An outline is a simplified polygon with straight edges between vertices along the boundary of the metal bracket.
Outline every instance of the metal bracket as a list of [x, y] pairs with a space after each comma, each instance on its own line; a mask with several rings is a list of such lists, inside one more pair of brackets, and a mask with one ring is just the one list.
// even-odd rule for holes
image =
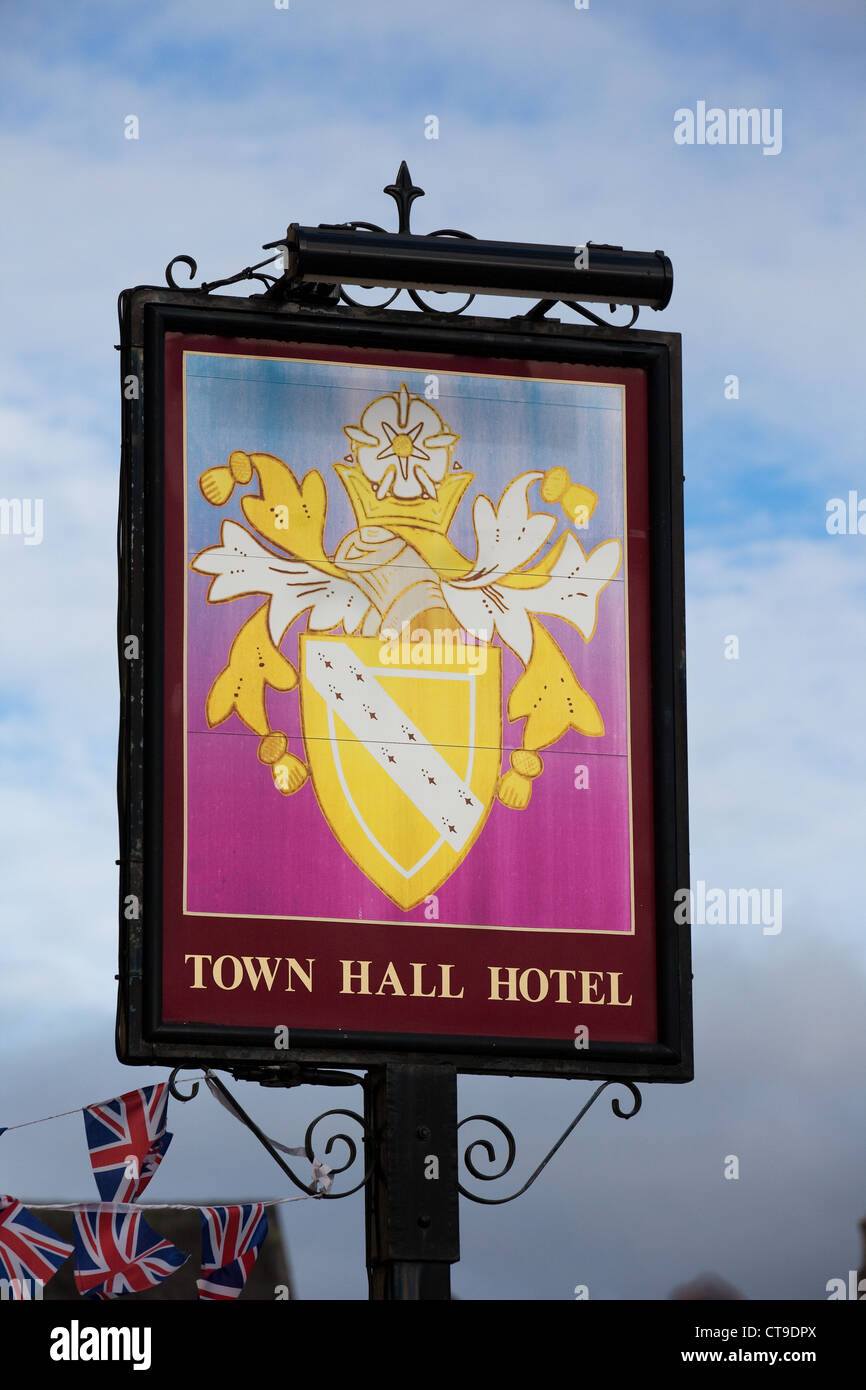
[[[630, 1092], [634, 1102], [630, 1110], [623, 1110], [617, 1097], [612, 1098], [612, 1111], [618, 1118], [627, 1119], [633, 1118], [641, 1108], [642, 1098], [636, 1084], [626, 1081], [606, 1081], [599, 1086], [527, 1180], [515, 1193], [504, 1197], [488, 1198], [477, 1195], [460, 1184], [459, 1193], [476, 1203], [487, 1205], [500, 1205], [513, 1201], [529, 1189], [603, 1091], [612, 1085], [622, 1085]], [[516, 1143], [512, 1133], [503, 1122], [489, 1115], [477, 1114], [459, 1121], [458, 1129], [474, 1121], [485, 1122], [494, 1127], [506, 1140], [507, 1156], [503, 1165], [495, 1172], [484, 1173], [476, 1167], [472, 1152], [478, 1148], [483, 1149], [489, 1163], [498, 1162], [493, 1144], [488, 1139], [476, 1139], [468, 1145], [462, 1156], [464, 1164], [472, 1176], [480, 1181], [496, 1181], [511, 1170], [516, 1156]]]
[[[332, 310], [343, 304], [359, 309], [382, 310], [388, 308], [404, 292], [423, 315], [453, 318], [464, 313], [477, 297], [474, 292], [467, 293], [464, 301], [454, 308], [444, 309], [426, 300], [420, 289], [403, 283], [377, 304], [364, 303], [349, 293], [343, 283], [333, 283], [343, 275], [343, 270], [329, 280], [317, 280], [314, 273], [306, 278], [288, 269], [281, 275], [267, 273], [262, 268], [273, 264], [275, 256], [246, 267], [235, 275], [201, 284], [197, 287], [179, 285], [174, 278], [174, 268], [179, 265], [188, 266], [190, 281], [198, 274], [194, 257], [184, 254], [173, 258], [166, 267], [165, 276], [169, 289], [208, 294], [226, 286], [246, 280], [255, 280], [266, 286], [263, 293], [248, 296], [272, 307], [305, 306]], [[425, 191], [413, 182], [406, 162], [402, 161], [394, 182], [382, 190], [396, 203], [398, 227], [393, 233], [372, 222], [356, 220], [339, 223], [319, 223], [317, 232], [344, 232], [373, 233], [385, 238], [449, 238], [475, 242], [473, 234], [454, 228], [443, 228], [420, 235], [411, 228], [412, 206]], [[526, 313], [512, 316], [517, 321], [538, 322], [558, 303], [562, 303], [586, 320], [599, 327], [631, 328], [637, 320], [640, 306], [629, 299], [614, 300], [608, 304], [612, 315], [620, 303], [631, 304], [631, 313], [627, 323], [609, 324], [575, 299], [540, 298]], [[664, 253], [624, 253], [622, 247], [589, 241], [586, 246], [615, 259], [616, 254], [642, 257], [652, 268], [656, 256], [670, 268]], [[299, 230], [290, 228], [286, 238], [263, 244], [263, 249], [271, 251], [284, 250], [289, 255], [289, 241]], [[668, 301], [665, 297], [653, 306], [659, 309]], [[372, 287], [378, 282], [371, 279], [362, 282]], [[433, 294], [445, 294], [447, 290], [433, 289]], [[511, 243], [496, 243], [501, 250]], [[590, 299], [601, 297], [588, 293]]]
[[[338, 1200], [352, 1195], [368, 1183], [372, 1175], [369, 1167], [365, 1162], [363, 1178], [352, 1187], [340, 1192], [319, 1192], [316, 1184], [303, 1183], [292, 1170], [270, 1140], [220, 1080], [211, 1073], [209, 1079], [228, 1102], [228, 1106], [257, 1139], [292, 1183], [304, 1193], [319, 1200]], [[353, 1111], [342, 1109], [331, 1109], [315, 1117], [307, 1127], [304, 1138], [304, 1151], [310, 1163], [314, 1161], [315, 1154], [313, 1138], [317, 1125], [333, 1116], [339, 1116], [350, 1119], [361, 1127], [362, 1141], [366, 1144], [368, 1137], [365, 1117]], [[358, 1159], [358, 1146], [350, 1134], [338, 1133], [328, 1138], [322, 1153], [330, 1159], [335, 1144], [340, 1141], [346, 1145], [348, 1155], [344, 1163], [329, 1165], [334, 1178], [350, 1169]], [[189, 1094], [178, 1091], [176, 1078], [180, 1068], [174, 1068], [168, 1082], [170, 1094], [181, 1103], [188, 1103], [199, 1093], [199, 1081], [192, 1081]], [[351, 1077], [351, 1083], [360, 1084], [359, 1077]], [[318, 1084], [336, 1084], [326, 1080]], [[292, 1080], [288, 1085], [303, 1084]], [[272, 1080], [266, 1084], [281, 1084]]]

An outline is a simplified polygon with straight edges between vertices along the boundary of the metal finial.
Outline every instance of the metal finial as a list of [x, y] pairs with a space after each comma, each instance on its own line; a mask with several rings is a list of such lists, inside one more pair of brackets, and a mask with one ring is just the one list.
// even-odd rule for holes
[[393, 198], [397, 204], [399, 221], [398, 228], [398, 234], [410, 234], [411, 203], [417, 198], [424, 195], [424, 190], [413, 184], [406, 162], [402, 160], [395, 183], [387, 186], [383, 189], [384, 193]]

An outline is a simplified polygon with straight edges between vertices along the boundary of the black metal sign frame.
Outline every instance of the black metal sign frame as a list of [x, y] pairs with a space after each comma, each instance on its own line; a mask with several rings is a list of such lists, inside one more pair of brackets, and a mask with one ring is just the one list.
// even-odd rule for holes
[[[120, 826], [120, 955], [117, 1048], [121, 1060], [130, 1064], [217, 1065], [254, 1079], [324, 1066], [359, 1068], [397, 1062], [444, 1062], [464, 1072], [683, 1082], [692, 1078], [690, 926], [674, 921], [675, 891], [689, 884], [686, 751], [680, 339], [674, 334], [564, 324], [533, 315], [509, 320], [444, 316], [305, 303], [303, 295], [241, 299], [193, 291], [143, 287], [121, 295], [121, 377], [123, 389], [123, 439], [119, 540], [120, 591], [118, 629], [121, 702], [118, 790]], [[646, 377], [649, 478], [657, 961], [658, 1042], [650, 1044], [597, 1043], [582, 1053], [545, 1041], [381, 1035], [301, 1036], [286, 1057], [275, 1059], [272, 1035], [266, 1030], [197, 1025], [167, 1026], [161, 1019], [162, 667], [163, 558], [162, 551], [163, 343], [168, 332], [457, 355], [525, 359], [638, 369]]]

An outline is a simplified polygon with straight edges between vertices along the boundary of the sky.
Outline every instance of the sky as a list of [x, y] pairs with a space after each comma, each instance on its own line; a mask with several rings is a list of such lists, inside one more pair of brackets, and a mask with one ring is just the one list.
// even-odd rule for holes
[[[641, 1113], [625, 1123], [599, 1101], [531, 1191], [510, 1206], [461, 1206], [462, 1257], [452, 1284], [464, 1300], [570, 1300], [581, 1283], [595, 1299], [667, 1299], [673, 1287], [711, 1270], [754, 1299], [815, 1300], [862, 1261], [858, 1223], [866, 1214], [866, 1134], [861, 1060], [866, 974], [863, 901], [866, 635], [866, 534], [828, 532], [831, 499], [866, 499], [863, 445], [863, 183], [865, 13], [859, 0], [728, 0], [589, 0], [460, 0], [291, 0], [288, 8], [236, 0], [4, 4], [0, 85], [0, 497], [42, 500], [41, 542], [0, 534], [0, 1126], [64, 1112], [163, 1076], [117, 1063], [113, 1043], [117, 933], [115, 535], [120, 430], [116, 298], [126, 285], [159, 284], [173, 255], [194, 255], [202, 279], [223, 278], [260, 259], [288, 225], [363, 219], [391, 226], [392, 204], [381, 192], [404, 158], [425, 195], [412, 209], [417, 231], [452, 225], [482, 237], [573, 245], [591, 240], [668, 253], [675, 269], [674, 297], [663, 314], [643, 309], [638, 326], [682, 333], [683, 365], [691, 881], [782, 891], [783, 930], [694, 924], [695, 1081], [685, 1086], [646, 1086]], [[282, 1174], [228, 1114], [203, 1092], [189, 1106], [171, 1105], [175, 1143], [148, 1196], [167, 1201], [283, 1196]], [[300, 1298], [364, 1299], [362, 1199], [286, 1206], [282, 1220]], [[589, 1082], [460, 1079], [460, 1111], [500, 1114], [516, 1132], [521, 1182], [586, 1100]], [[0, 1189], [34, 1201], [92, 1195], [79, 1115], [0, 1137]], [[677, 143], [675, 113], [699, 104], [776, 112], [777, 153], [758, 145]], [[238, 1095], [270, 1134], [297, 1145], [311, 1116], [354, 1093], [274, 1092], [238, 1082]], [[739, 1178], [724, 1178], [728, 1155], [738, 1156]]]

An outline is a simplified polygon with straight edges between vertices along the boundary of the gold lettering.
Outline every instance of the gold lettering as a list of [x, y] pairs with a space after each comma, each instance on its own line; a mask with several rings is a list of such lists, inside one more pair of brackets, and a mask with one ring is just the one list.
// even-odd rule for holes
[[[372, 993], [369, 984], [369, 973], [371, 961], [359, 961], [341, 960], [343, 982], [340, 994], [351, 994], [356, 992], [362, 995], [368, 995]], [[355, 973], [352, 968], [356, 964], [361, 967], [360, 974], [360, 988], [356, 991], [352, 988], [356, 977]]]
[[592, 983], [590, 976], [595, 976], [597, 980], [602, 981], [604, 977], [602, 972], [581, 970], [579, 973], [581, 981], [581, 991], [580, 1004], [605, 1004], [604, 997], [600, 998], [596, 998], [592, 997], [592, 991], [598, 987]]
[[454, 994], [450, 992], [451, 988], [451, 972], [454, 966], [450, 964], [440, 964], [441, 982], [442, 980], [440, 997], [450, 999], [461, 999], [464, 995], [464, 989], [461, 987], [459, 994]]
[[194, 982], [190, 988], [195, 989], [206, 989], [207, 987], [202, 980], [202, 962], [207, 961], [212, 963], [212, 955], [188, 954], [184, 957], [185, 963], [191, 960], [194, 962]]
[[436, 997], [436, 991], [435, 987], [429, 992], [425, 993], [422, 988], [423, 984], [422, 972], [425, 968], [425, 963], [411, 963], [411, 967], [413, 972], [413, 987], [411, 993], [412, 997], [416, 997], [427, 998]]
[[254, 992], [264, 978], [268, 992], [272, 989], [279, 967], [281, 958], [277, 957], [272, 969], [270, 963], [270, 957], [257, 957], [258, 968], [254, 965], [252, 956], [245, 956], [241, 958]]
[[[528, 1002], [539, 1002], [546, 997], [549, 987], [549, 982], [546, 975], [540, 970], [534, 967], [524, 970], [521, 974], [519, 980], [519, 988], [521, 996]], [[538, 976], [538, 992], [534, 997], [529, 991], [528, 977], [532, 975]]]
[[627, 1006], [632, 1004], [632, 994], [626, 1002], [619, 999], [619, 980], [623, 972], [608, 972], [611, 980], [610, 996], [609, 1003], [612, 1005], [618, 1005]]
[[390, 985], [394, 996], [404, 996], [405, 992], [396, 973], [396, 969], [392, 962], [389, 962], [384, 974], [379, 988], [376, 992], [377, 995], [381, 995], [386, 985]]
[[[506, 982], [502, 979], [503, 968], [488, 966], [491, 979], [491, 992], [489, 996], [489, 1000], [501, 1000], [499, 991]], [[506, 967], [508, 978], [507, 983], [508, 993], [506, 997], [508, 1001], [517, 1001], [517, 967]]]
[[288, 969], [288, 982], [286, 992], [293, 992], [292, 981], [293, 972], [296, 973], [300, 981], [310, 994], [312, 991], [312, 970], [315, 958], [306, 958], [309, 969], [307, 972], [300, 966], [295, 958], [286, 958]]
[[[221, 990], [233, 990], [238, 988], [243, 978], [244, 972], [240, 961], [237, 957], [230, 955], [222, 955], [215, 960], [213, 966], [214, 981]], [[223, 981], [223, 964], [229, 960], [232, 964], [234, 979], [232, 984], [226, 985]]]
[[559, 976], [558, 987], [558, 994], [555, 1002], [564, 1003], [569, 1003], [567, 981], [565, 977], [569, 976], [573, 978], [577, 975], [575, 970], [555, 969], [551, 969], [549, 973], [551, 977]]

